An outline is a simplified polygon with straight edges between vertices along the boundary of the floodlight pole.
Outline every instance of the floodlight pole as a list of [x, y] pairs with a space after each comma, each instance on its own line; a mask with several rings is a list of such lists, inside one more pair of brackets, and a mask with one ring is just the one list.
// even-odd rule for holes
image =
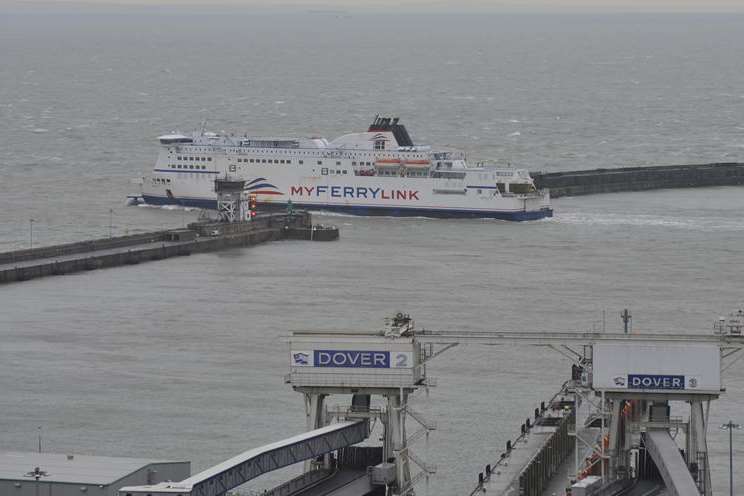
[[729, 431], [729, 451], [730, 479], [730, 496], [734, 496], [733, 481], [733, 430], [742, 428], [739, 424], [734, 423], [730, 419], [729, 422], [720, 426], [721, 429], [725, 429]]

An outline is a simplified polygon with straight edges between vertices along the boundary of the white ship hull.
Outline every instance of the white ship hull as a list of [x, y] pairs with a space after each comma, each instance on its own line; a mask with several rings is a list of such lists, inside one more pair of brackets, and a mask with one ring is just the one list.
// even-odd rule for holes
[[[299, 208], [366, 215], [490, 218], [510, 220], [532, 220], [552, 216], [548, 191], [536, 191], [526, 171], [485, 166], [469, 167], [462, 156], [446, 152], [432, 152], [428, 147], [398, 146], [392, 133], [375, 131], [349, 135], [330, 143], [316, 138], [308, 140], [261, 140], [202, 134], [191, 138], [181, 135], [161, 136], [162, 148], [152, 175], [142, 181], [141, 199], [146, 203], [157, 205], [177, 205], [207, 208], [216, 208], [215, 179], [227, 177], [244, 180], [246, 192], [256, 197], [260, 207], [283, 208], [290, 202]], [[374, 142], [381, 143], [384, 138], [389, 141], [378, 146], [387, 148], [372, 148]]]

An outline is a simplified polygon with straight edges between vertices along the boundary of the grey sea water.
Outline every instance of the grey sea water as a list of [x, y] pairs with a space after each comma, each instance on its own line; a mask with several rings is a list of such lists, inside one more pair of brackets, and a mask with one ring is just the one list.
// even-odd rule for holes
[[[738, 48], [744, 44], [744, 16], [709, 15], [453, 15], [255, 12], [245, 8], [217, 13], [193, 9], [112, 10], [55, 7], [56, 11], [27, 8], [0, 11], [0, 250], [28, 246], [31, 218], [35, 243], [44, 244], [107, 235], [111, 218], [115, 234], [179, 225], [194, 218], [197, 212], [123, 206], [125, 195], [136, 190], [128, 181], [149, 171], [157, 151], [156, 136], [175, 129], [190, 130], [206, 119], [210, 128], [269, 134], [335, 135], [364, 128], [377, 112], [400, 114], [416, 141], [457, 146], [476, 159], [497, 159], [534, 170], [544, 170], [744, 160], [744, 73]], [[605, 309], [608, 329], [619, 329], [619, 310], [630, 307], [637, 331], [708, 332], [714, 318], [744, 304], [744, 188], [726, 187], [557, 199], [554, 219], [520, 224], [486, 221], [329, 217], [320, 220], [341, 226], [342, 240], [327, 244], [287, 242], [0, 287], [0, 441], [4, 449], [34, 450], [39, 425], [48, 451], [190, 459], [196, 471], [241, 451], [303, 430], [303, 401], [282, 382], [288, 365], [281, 335], [298, 328], [377, 328], [388, 314], [403, 309], [426, 328], [478, 330], [550, 330], [598, 328]], [[417, 452], [440, 467], [427, 493], [440, 496], [466, 493], [484, 464], [492, 461], [539, 401], [547, 399], [563, 381], [571, 364], [543, 348], [461, 346], [441, 356], [430, 368], [440, 385], [415, 400], [417, 409], [439, 422], [428, 446], [416, 445]], [[716, 427], [730, 418], [744, 422], [744, 367], [738, 363], [725, 373], [727, 392], [711, 409], [709, 438], [716, 494], [727, 494], [727, 435]], [[736, 434], [736, 467], [742, 467], [742, 434]], [[274, 474], [251, 487], [267, 487], [281, 478]]]

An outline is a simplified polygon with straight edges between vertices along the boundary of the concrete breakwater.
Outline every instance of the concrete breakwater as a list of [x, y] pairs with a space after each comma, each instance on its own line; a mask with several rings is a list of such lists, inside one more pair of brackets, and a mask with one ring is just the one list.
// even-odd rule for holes
[[631, 167], [612, 169], [598, 169], [549, 173], [539, 172], [531, 173], [538, 188], [549, 188], [552, 198], [603, 193], [650, 190], [655, 189], [737, 185], [744, 185], [744, 163], [712, 163], [706, 164], [656, 166], [644, 167]]
[[305, 211], [290, 215], [284, 214], [270, 214], [258, 216], [250, 222], [228, 223], [200, 222], [189, 224], [187, 228], [151, 232], [105, 239], [90, 240], [60, 245], [15, 251], [0, 254], [0, 284], [22, 281], [34, 278], [126, 265], [235, 247], [248, 246], [280, 239], [306, 239], [298, 233], [311, 229], [311, 215]]

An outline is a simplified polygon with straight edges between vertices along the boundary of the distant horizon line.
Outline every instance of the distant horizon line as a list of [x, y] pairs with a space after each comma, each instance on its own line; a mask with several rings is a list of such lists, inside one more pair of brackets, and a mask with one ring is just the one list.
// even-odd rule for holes
[[37, 11], [41, 8], [84, 8], [94, 10], [145, 8], [170, 8], [207, 9], [216, 13], [221, 9], [239, 10], [248, 9], [257, 9], [262, 12], [286, 12], [290, 10], [300, 13], [337, 15], [376, 13], [452, 13], [535, 14], [617, 14], [621, 15], [640, 14], [744, 14], [744, 2], [723, 0], [713, 5], [709, 2], [701, 2], [696, 6], [694, 0], [680, 2], [667, 0], [645, 1], [632, 5], [627, 3], [638, 0], [615, 1], [599, 6], [598, 2], [585, 0], [566, 0], [564, 5], [556, 6], [554, 1], [536, 0], [534, 4], [524, 0], [502, 0], [498, 3], [473, 0], [455, 3], [441, 0], [409, 0], [408, 4], [389, 0], [377, 0], [374, 4], [356, 3], [351, 5], [340, 0], [317, 1], [313, 0], [283, 0], [279, 2], [268, 0], [218, 0], [214, 2], [207, 0], [0, 0], [0, 8], [10, 7], [26, 11]]

